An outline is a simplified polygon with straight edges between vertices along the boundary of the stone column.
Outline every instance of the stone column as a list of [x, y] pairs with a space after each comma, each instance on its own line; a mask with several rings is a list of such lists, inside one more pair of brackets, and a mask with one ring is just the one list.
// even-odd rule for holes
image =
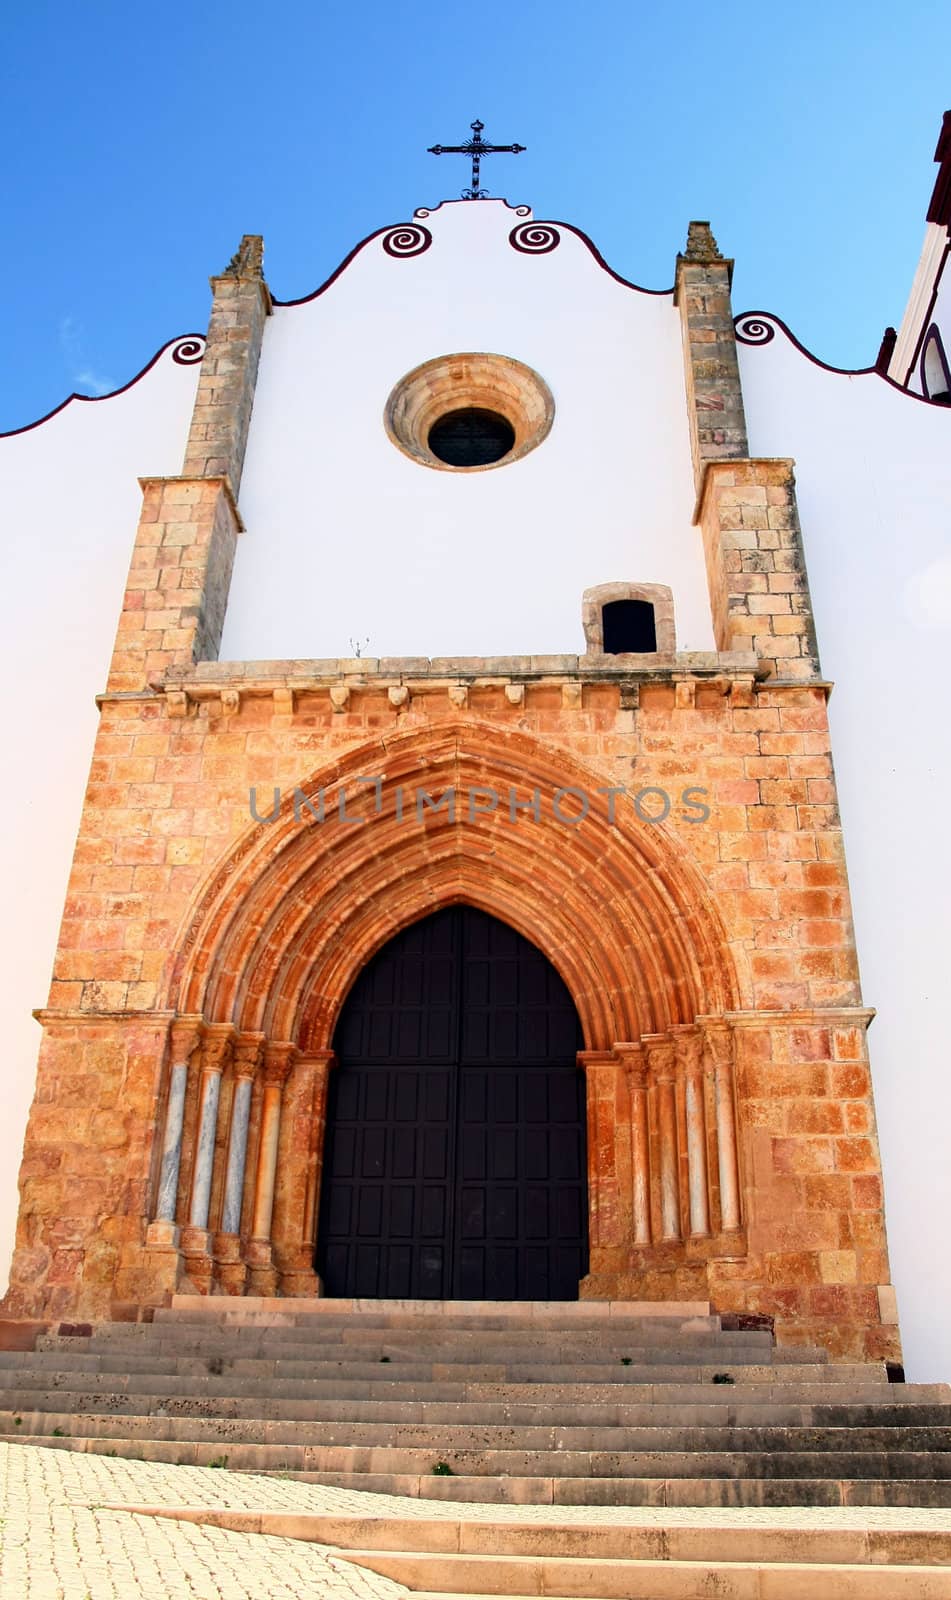
[[725, 1232], [735, 1232], [741, 1227], [741, 1215], [738, 1166], [732, 1030], [727, 1022], [713, 1022], [704, 1024], [704, 1051], [708, 1072], [713, 1078], [715, 1096], [721, 1219], [721, 1229]]
[[274, 1264], [271, 1231], [275, 1197], [283, 1088], [298, 1052], [293, 1043], [279, 1042], [265, 1045], [263, 1099], [250, 1237], [245, 1257], [248, 1267], [248, 1289], [254, 1295], [273, 1295], [277, 1290], [278, 1274]]
[[576, 1059], [586, 1074], [586, 1093], [588, 1144], [589, 1238], [592, 1251], [591, 1271], [606, 1270], [610, 1263], [618, 1264], [620, 1252], [629, 1246], [631, 1234], [630, 1160], [629, 1154], [627, 1088], [621, 1060], [613, 1053], [581, 1051]]
[[657, 1198], [660, 1226], [660, 1241], [667, 1242], [681, 1240], [681, 1231], [678, 1168], [676, 1073], [673, 1041], [666, 1035], [648, 1035], [642, 1040], [647, 1053], [649, 1074], [656, 1111], [655, 1121], [658, 1152], [658, 1175]]
[[231, 1024], [213, 1024], [206, 1027], [203, 1043], [199, 1105], [199, 1124], [193, 1168], [187, 1226], [182, 1229], [181, 1241], [187, 1273], [200, 1293], [210, 1290], [212, 1267], [210, 1250], [209, 1209], [213, 1171], [221, 1078], [234, 1042], [234, 1030]]
[[200, 1044], [204, 1025], [201, 1016], [179, 1018], [172, 1023], [170, 1034], [170, 1056], [171, 1062], [162, 1151], [154, 1218], [146, 1232], [146, 1249], [176, 1249], [179, 1242], [179, 1229], [175, 1222], [176, 1214], [186, 1091], [192, 1057]]
[[703, 1038], [699, 1029], [693, 1025], [672, 1029], [678, 1070], [684, 1086], [689, 1204], [689, 1232], [692, 1237], [710, 1237], [710, 1219], [707, 1166], [707, 1141], [704, 1096], [703, 1055]]
[[213, 1250], [217, 1280], [224, 1291], [231, 1294], [243, 1294], [247, 1270], [241, 1255], [240, 1225], [244, 1191], [248, 1130], [252, 1085], [261, 1057], [266, 1036], [260, 1033], [246, 1033], [238, 1036], [234, 1048], [233, 1065], [234, 1091], [232, 1100], [224, 1194], [220, 1230], [214, 1235]]
[[279, 1229], [276, 1208], [274, 1230], [276, 1245], [278, 1233], [283, 1232], [280, 1288], [283, 1296], [317, 1296], [323, 1291], [315, 1266], [317, 1223], [325, 1136], [329, 1074], [336, 1060], [334, 1051], [326, 1050], [302, 1054], [294, 1068], [285, 1098], [281, 1129], [282, 1166], [287, 1168], [286, 1180], [279, 1173], [277, 1201], [283, 1216], [283, 1229]]
[[621, 1060], [627, 1078], [630, 1108], [631, 1154], [631, 1171], [633, 1242], [635, 1246], [648, 1246], [651, 1242], [650, 1207], [650, 1167], [647, 1089], [647, 1064], [643, 1046], [639, 1043], [615, 1044], [614, 1052]]

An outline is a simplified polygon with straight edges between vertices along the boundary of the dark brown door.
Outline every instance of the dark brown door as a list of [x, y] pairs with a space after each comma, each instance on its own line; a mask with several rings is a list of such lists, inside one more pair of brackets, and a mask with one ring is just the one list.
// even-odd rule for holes
[[575, 1059], [582, 1042], [575, 1006], [559, 975], [538, 949], [508, 926], [474, 908], [459, 906], [440, 911], [396, 936], [362, 972], [344, 1008], [335, 1036], [338, 1063], [331, 1076], [317, 1262], [328, 1296], [484, 1299], [577, 1299], [579, 1278], [587, 1271], [587, 1206], [584, 1081]]

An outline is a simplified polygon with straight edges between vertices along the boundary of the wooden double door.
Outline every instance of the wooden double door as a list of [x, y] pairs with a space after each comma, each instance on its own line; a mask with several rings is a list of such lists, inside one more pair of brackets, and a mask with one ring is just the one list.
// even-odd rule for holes
[[577, 1299], [579, 1280], [587, 1270], [587, 1207], [585, 1085], [575, 1057], [582, 1041], [576, 1010], [564, 983], [538, 948], [502, 922], [471, 907], [455, 905], [412, 925], [383, 948], [358, 977], [335, 1032], [336, 1067], [331, 1073], [316, 1265], [328, 1296], [430, 1299]]

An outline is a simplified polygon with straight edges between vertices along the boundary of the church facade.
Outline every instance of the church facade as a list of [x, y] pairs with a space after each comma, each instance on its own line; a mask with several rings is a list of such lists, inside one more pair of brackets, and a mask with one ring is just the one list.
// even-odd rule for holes
[[[869, 373], [859, 387], [809, 362], [776, 318], [732, 315], [731, 270], [706, 223], [692, 223], [672, 292], [643, 291], [616, 276], [583, 233], [500, 201], [462, 199], [375, 233], [314, 296], [284, 305], [270, 297], [259, 238], [248, 236], [214, 286], [208, 336], [176, 341], [138, 385], [165, 408], [164, 469], [141, 478], [141, 502], [70, 873], [23, 1152], [7, 1314], [37, 1319], [139, 1316], [177, 1290], [236, 1295], [709, 1301], [723, 1315], [771, 1320], [782, 1343], [823, 1343], [836, 1357], [901, 1360], [867, 1033], [820, 646], [836, 625], [829, 605], [818, 629], [805, 556], [820, 545], [797, 491], [798, 438], [806, 439], [813, 499], [844, 478], [854, 407], [903, 419], [910, 459], [943, 462], [946, 413]], [[841, 432], [834, 472], [810, 448], [794, 405]], [[63, 417], [30, 434], [34, 475]]]

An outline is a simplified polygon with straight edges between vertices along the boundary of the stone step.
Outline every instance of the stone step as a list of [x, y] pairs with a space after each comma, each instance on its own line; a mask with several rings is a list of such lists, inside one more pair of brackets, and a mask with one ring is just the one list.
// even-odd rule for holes
[[[589, 1348], [497, 1345], [482, 1341], [466, 1347], [425, 1340], [427, 1362], [462, 1366], [477, 1362], [499, 1365], [548, 1366], [554, 1370], [625, 1365], [717, 1365], [721, 1367], [760, 1366], [825, 1366], [829, 1363], [814, 1359], [812, 1351], [778, 1352], [769, 1347], [724, 1342], [682, 1343], [649, 1347], [593, 1345]], [[120, 1341], [99, 1337], [77, 1340], [60, 1335], [41, 1335], [36, 1342], [36, 1352], [81, 1350], [94, 1354], [136, 1355], [150, 1351], [165, 1356], [204, 1354], [210, 1351], [223, 1355], [270, 1355], [276, 1359], [369, 1363], [385, 1357], [395, 1362], [419, 1361], [421, 1341], [403, 1345], [384, 1339], [374, 1343], [284, 1340], [272, 1339], [255, 1331], [238, 1336], [228, 1335], [213, 1341], [207, 1336]]]
[[[528, 1365], [577, 1370], [627, 1364], [644, 1365], [826, 1365], [812, 1350], [776, 1351], [769, 1345], [732, 1341], [725, 1335], [718, 1340], [687, 1340], [656, 1346], [593, 1343], [587, 1348], [535, 1340], [517, 1344], [486, 1341], [443, 1343], [425, 1339], [427, 1362], [465, 1366], [475, 1360], [500, 1365]], [[36, 1351], [83, 1349], [89, 1353], [125, 1354], [148, 1349], [163, 1355], [208, 1353], [209, 1348], [222, 1355], [272, 1355], [280, 1359], [309, 1359], [315, 1362], [377, 1362], [384, 1354], [396, 1363], [419, 1359], [420, 1341], [400, 1343], [386, 1339], [347, 1342], [285, 1337], [289, 1329], [273, 1334], [257, 1329], [224, 1332], [212, 1341], [207, 1333], [155, 1334], [150, 1340], [122, 1341], [97, 1335], [79, 1340], [66, 1335], [41, 1335], [37, 1340]]]
[[307, 1330], [308, 1337], [321, 1338], [346, 1333], [360, 1338], [384, 1331], [395, 1337], [418, 1338], [421, 1331], [441, 1333], [446, 1337], [491, 1335], [510, 1339], [537, 1338], [542, 1333], [573, 1339], [609, 1338], [614, 1339], [636, 1338], [649, 1343], [685, 1337], [738, 1337], [771, 1340], [773, 1335], [766, 1329], [723, 1330], [720, 1316], [688, 1317], [646, 1317], [556, 1320], [544, 1322], [521, 1322], [508, 1317], [417, 1315], [410, 1317], [362, 1312], [357, 1316], [300, 1313], [291, 1302], [284, 1302], [285, 1309], [277, 1313], [245, 1313], [239, 1309], [215, 1310], [220, 1297], [212, 1297], [212, 1310], [185, 1314], [168, 1308], [156, 1307], [151, 1323], [114, 1323], [106, 1325], [120, 1337], [133, 1338], [151, 1329], [206, 1328], [210, 1325], [227, 1328], [267, 1328], [276, 1332], [288, 1329]]
[[634, 1412], [656, 1415], [660, 1422], [679, 1422], [681, 1413], [716, 1411], [732, 1418], [742, 1409], [759, 1416], [776, 1409], [785, 1415], [792, 1410], [821, 1411], [823, 1421], [848, 1425], [857, 1413], [870, 1421], [883, 1412], [934, 1411], [933, 1423], [942, 1424], [951, 1411], [951, 1392], [946, 1385], [846, 1385], [841, 1393], [828, 1382], [813, 1384], [631, 1384], [579, 1386], [442, 1383], [416, 1383], [379, 1379], [369, 1391], [365, 1382], [244, 1376], [228, 1370], [210, 1375], [204, 1362], [195, 1373], [170, 1373], [24, 1369], [9, 1373], [0, 1395], [6, 1408], [29, 1404], [42, 1408], [40, 1398], [65, 1409], [79, 1395], [151, 1400], [199, 1397], [215, 1405], [226, 1402], [331, 1404], [342, 1408], [334, 1415], [356, 1415], [354, 1404], [418, 1410], [432, 1405], [467, 1406], [487, 1418], [489, 1409], [523, 1408], [527, 1418], [555, 1413], [564, 1422], [577, 1413], [587, 1422], [617, 1414], [619, 1422], [635, 1421]]
[[45, 1444], [54, 1439], [73, 1441], [81, 1449], [123, 1448], [120, 1453], [201, 1466], [223, 1457], [232, 1469], [247, 1471], [310, 1471], [320, 1473], [375, 1473], [412, 1476], [435, 1475], [442, 1464], [450, 1469], [445, 1476], [484, 1477], [700, 1478], [837, 1479], [951, 1479], [951, 1456], [944, 1450], [863, 1451], [851, 1448], [755, 1451], [658, 1449], [650, 1451], [502, 1447], [462, 1448], [427, 1437], [425, 1443], [404, 1445], [305, 1443], [293, 1424], [266, 1423], [253, 1443], [227, 1419], [62, 1416], [34, 1417], [23, 1419], [20, 1431], [5, 1418], [0, 1437]]
[[153, 1462], [217, 1466], [386, 1495], [465, 1503], [523, 1505], [721, 1507], [764, 1506], [841, 1506], [951, 1507], [951, 1481], [944, 1479], [907, 1480], [847, 1478], [687, 1477], [476, 1475], [440, 1476], [430, 1472], [339, 1471], [326, 1467], [296, 1467], [288, 1461], [290, 1447], [248, 1446], [240, 1454], [229, 1446], [160, 1440], [53, 1438], [44, 1435], [22, 1439], [23, 1443]]
[[20, 1427], [31, 1435], [61, 1429], [64, 1433], [198, 1439], [211, 1435], [251, 1443], [294, 1443], [376, 1449], [413, 1449], [459, 1454], [517, 1450], [520, 1454], [559, 1452], [624, 1454], [714, 1453], [737, 1458], [749, 1454], [825, 1453], [829, 1454], [889, 1452], [896, 1457], [907, 1452], [947, 1456], [951, 1468], [951, 1427], [901, 1423], [884, 1426], [803, 1427], [718, 1425], [702, 1426], [575, 1426], [555, 1424], [413, 1421], [377, 1421], [226, 1417], [216, 1405], [211, 1415], [172, 1409], [130, 1412], [17, 1410], [0, 1411], [0, 1433], [12, 1438]]
[[615, 1383], [712, 1383], [718, 1375], [740, 1376], [745, 1383], [825, 1382], [838, 1388], [857, 1383], [888, 1383], [884, 1366], [876, 1363], [815, 1365], [786, 1363], [782, 1365], [744, 1363], [734, 1371], [731, 1363], [642, 1363], [553, 1367], [536, 1364], [404, 1360], [395, 1355], [387, 1361], [363, 1362], [351, 1360], [292, 1359], [260, 1353], [225, 1354], [208, 1345], [203, 1355], [176, 1355], [148, 1350], [133, 1355], [113, 1348], [97, 1352], [67, 1350], [59, 1346], [34, 1352], [0, 1352], [0, 1371], [8, 1369], [189, 1373], [211, 1370], [208, 1365], [227, 1362], [231, 1371], [276, 1376], [376, 1381], [385, 1375], [430, 1382], [463, 1378], [467, 1381], [576, 1385]]
[[[29, 1412], [212, 1415], [228, 1418], [394, 1424], [536, 1426], [553, 1424], [551, 1403], [406, 1399], [363, 1399], [363, 1388], [352, 1398], [314, 1399], [310, 1383], [287, 1385], [296, 1395], [263, 1393], [249, 1384], [241, 1394], [223, 1380], [182, 1379], [173, 1394], [164, 1380], [131, 1382], [125, 1390], [110, 1383], [111, 1375], [90, 1375], [96, 1383], [54, 1388], [26, 1383], [0, 1391], [0, 1412], [23, 1414]], [[645, 1427], [693, 1428], [718, 1426], [878, 1428], [951, 1426], [951, 1404], [933, 1405], [908, 1401], [893, 1404], [833, 1406], [764, 1403], [738, 1401], [705, 1404], [561, 1403], [557, 1409], [557, 1424], [562, 1427], [628, 1428]]]
[[393, 1515], [178, 1507], [122, 1502], [103, 1507], [138, 1515], [156, 1516], [230, 1531], [315, 1542], [342, 1551], [418, 1551], [433, 1554], [547, 1556], [635, 1561], [649, 1559], [689, 1562], [760, 1562], [938, 1566], [951, 1566], [951, 1529], [912, 1525], [910, 1517], [904, 1526], [798, 1525], [756, 1522], [687, 1524], [672, 1522], [546, 1522]]
[[951, 1482], [943, 1480], [710, 1478], [651, 1478], [515, 1477], [507, 1479], [453, 1476], [289, 1470], [280, 1475], [290, 1480], [319, 1483], [324, 1486], [453, 1503], [634, 1507], [708, 1507], [713, 1508], [878, 1506], [939, 1509], [951, 1507]]
[[231, 1438], [243, 1443], [282, 1443], [392, 1450], [411, 1449], [446, 1455], [515, 1451], [524, 1456], [554, 1452], [621, 1455], [716, 1454], [732, 1458], [749, 1455], [889, 1453], [896, 1458], [910, 1452], [946, 1457], [951, 1472], [951, 1427], [901, 1423], [888, 1426], [803, 1427], [715, 1425], [703, 1427], [651, 1426], [578, 1426], [475, 1422], [318, 1420], [227, 1417], [215, 1406], [213, 1414], [203, 1415], [168, 1409], [115, 1414], [102, 1411], [0, 1411], [0, 1434], [14, 1438], [18, 1428], [33, 1435], [60, 1429], [64, 1434], [194, 1439]]
[[714, 1594], [723, 1600], [798, 1600], [819, 1595], [840, 1600], [951, 1600], [951, 1570], [918, 1566], [872, 1566], [819, 1563], [812, 1565], [706, 1561], [577, 1559], [555, 1556], [473, 1555], [341, 1550], [338, 1556], [422, 1593], [509, 1596], [541, 1595], [571, 1597], [575, 1600], [689, 1600]]
[[[428, 1366], [497, 1366], [501, 1368], [538, 1368], [541, 1364], [559, 1373], [612, 1374], [619, 1368], [654, 1366], [709, 1366], [723, 1372], [746, 1366], [773, 1366], [781, 1373], [791, 1366], [826, 1366], [810, 1359], [808, 1351], [796, 1363], [788, 1357], [776, 1360], [770, 1350], [734, 1349], [682, 1349], [675, 1347], [616, 1353], [606, 1349], [584, 1355], [552, 1346], [541, 1354], [537, 1346], [514, 1349], [441, 1349], [427, 1341], [424, 1356]], [[390, 1362], [396, 1367], [418, 1365], [421, 1354], [418, 1344], [410, 1350], [382, 1343], [377, 1346], [313, 1346], [255, 1339], [220, 1339], [212, 1348], [219, 1357], [311, 1363], [316, 1366], [364, 1366]], [[163, 1340], [123, 1347], [108, 1340], [82, 1341], [82, 1354], [125, 1359], [127, 1355], [153, 1353], [161, 1358], [208, 1354], [211, 1342], [206, 1339]], [[37, 1340], [37, 1354], [78, 1352], [77, 1342], [48, 1334]]]

